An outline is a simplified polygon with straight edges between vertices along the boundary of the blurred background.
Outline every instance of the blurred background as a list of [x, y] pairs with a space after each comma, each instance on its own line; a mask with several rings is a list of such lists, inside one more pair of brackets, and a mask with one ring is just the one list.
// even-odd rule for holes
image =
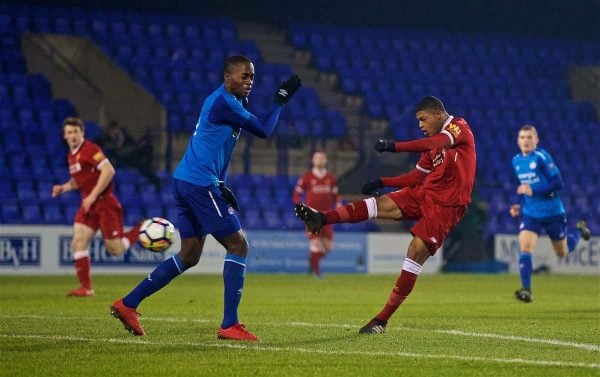
[[[245, 54], [254, 61], [257, 76], [248, 109], [259, 116], [267, 111], [278, 83], [297, 72], [305, 84], [284, 111], [274, 136], [265, 141], [242, 135], [230, 166], [228, 182], [240, 201], [242, 227], [252, 230], [303, 230], [303, 224], [293, 216], [292, 191], [298, 177], [310, 168], [310, 156], [316, 148], [327, 150], [330, 171], [338, 177], [344, 201], [358, 200], [362, 183], [373, 178], [398, 175], [413, 169], [418, 155], [378, 155], [372, 149], [377, 138], [412, 139], [422, 137], [411, 109], [420, 98], [431, 93], [444, 101], [449, 113], [466, 118], [475, 134], [478, 152], [476, 189], [466, 217], [448, 239], [444, 249], [445, 266], [494, 260], [494, 234], [517, 234], [518, 222], [507, 214], [516, 186], [510, 160], [518, 151], [515, 138], [520, 127], [527, 123], [537, 126], [541, 146], [553, 155], [566, 183], [561, 195], [568, 212], [569, 225], [584, 218], [594, 234], [600, 227], [598, 147], [600, 143], [600, 2], [591, 0], [387, 1], [212, 1], [135, 1], [97, 0], [92, 3], [86, 1], [0, 2], [0, 224], [71, 224], [80, 202], [78, 192], [51, 199], [51, 185], [69, 180], [65, 146], [61, 134], [61, 121], [67, 116], [80, 116], [86, 123], [86, 137], [102, 144], [116, 167], [115, 190], [126, 211], [126, 224], [131, 225], [141, 217], [160, 216], [175, 220], [170, 175], [186, 147], [205, 97], [221, 84], [223, 59], [233, 54]], [[411, 224], [377, 221], [336, 226], [339, 231], [368, 232], [406, 232]]]

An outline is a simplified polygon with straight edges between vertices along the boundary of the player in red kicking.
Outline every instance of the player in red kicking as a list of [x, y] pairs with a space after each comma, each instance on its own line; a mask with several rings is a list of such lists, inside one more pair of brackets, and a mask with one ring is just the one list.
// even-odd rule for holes
[[[305, 195], [305, 201], [307, 205], [316, 210], [321, 211], [325, 211], [341, 206], [336, 177], [326, 170], [327, 158], [325, 151], [320, 150], [316, 150], [311, 158], [312, 170], [300, 177], [294, 189], [293, 198], [293, 203], [300, 203], [303, 195]], [[309, 259], [310, 271], [318, 277], [321, 277], [320, 260], [332, 250], [333, 242], [333, 230], [332, 225], [325, 225], [317, 235], [307, 231], [307, 236], [309, 240]]]
[[461, 220], [470, 201], [476, 171], [476, 153], [473, 134], [465, 120], [448, 114], [440, 100], [431, 95], [422, 99], [415, 108], [415, 113], [419, 123], [419, 127], [427, 137], [419, 140], [400, 142], [378, 140], [374, 148], [379, 152], [421, 152], [421, 156], [414, 170], [396, 177], [380, 178], [366, 183], [361, 190], [365, 194], [370, 194], [384, 187], [397, 187], [401, 189], [382, 196], [370, 198], [345, 205], [335, 210], [318, 212], [303, 204], [296, 205], [296, 213], [306, 224], [310, 232], [317, 233], [327, 224], [345, 222], [354, 223], [373, 218], [400, 220], [406, 219], [418, 221], [410, 230], [413, 236], [399, 277], [383, 310], [358, 331], [362, 334], [374, 334], [383, 333], [390, 317], [411, 292], [424, 262], [437, 251], [452, 228]]
[[67, 293], [68, 296], [79, 297], [93, 296], [94, 292], [91, 282], [90, 260], [88, 248], [91, 240], [99, 228], [102, 232], [106, 250], [112, 255], [122, 255], [137, 239], [141, 222], [127, 232], [123, 232], [123, 210], [120, 203], [113, 193], [112, 188], [112, 179], [115, 174], [115, 170], [98, 145], [84, 138], [84, 124], [79, 118], [69, 117], [63, 121], [63, 136], [69, 147], [68, 161], [71, 178], [65, 183], [53, 186], [52, 197], [56, 197], [66, 192], [78, 189], [82, 197], [81, 205], [75, 217], [73, 227], [72, 251], [77, 275], [80, 282], [80, 287]]

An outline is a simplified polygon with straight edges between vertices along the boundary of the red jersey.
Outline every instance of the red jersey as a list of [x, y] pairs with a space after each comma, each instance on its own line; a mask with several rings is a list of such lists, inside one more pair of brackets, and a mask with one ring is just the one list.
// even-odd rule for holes
[[[99, 146], [89, 140], [84, 140], [82, 144], [76, 149], [68, 152], [68, 157], [69, 171], [71, 176], [75, 181], [80, 191], [83, 198], [87, 197], [93, 189], [97, 183], [100, 174], [99, 167], [103, 164], [109, 161]], [[100, 194], [112, 194], [112, 180], [104, 191]]]
[[300, 202], [302, 194], [306, 194], [305, 204], [319, 211], [324, 211], [332, 209], [339, 200], [337, 181], [333, 175], [325, 171], [325, 174], [320, 174], [313, 169], [300, 177], [295, 187], [293, 198], [294, 203]]
[[436, 204], [447, 206], [465, 205], [471, 202], [471, 194], [475, 178], [476, 164], [476, 153], [473, 135], [468, 124], [463, 118], [455, 117], [450, 117], [440, 132], [450, 138], [451, 145], [430, 150], [422, 153], [416, 167], [420, 171], [428, 173], [422, 185]]

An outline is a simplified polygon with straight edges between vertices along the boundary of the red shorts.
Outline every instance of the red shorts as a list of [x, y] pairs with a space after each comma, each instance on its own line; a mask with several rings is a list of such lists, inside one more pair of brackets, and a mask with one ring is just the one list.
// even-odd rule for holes
[[332, 224], [328, 224], [324, 226], [323, 227], [319, 233], [320, 234], [315, 234], [317, 235], [311, 233], [306, 230], [306, 233], [309, 240], [321, 238], [326, 238], [332, 240], [333, 238], [333, 228]]
[[104, 239], [109, 239], [120, 238], [123, 233], [123, 209], [117, 198], [113, 194], [101, 195], [86, 214], [81, 206], [75, 216], [74, 222], [83, 224], [91, 228], [95, 231], [100, 229]]
[[434, 255], [442, 244], [447, 235], [462, 218], [466, 210], [466, 206], [444, 206], [434, 203], [422, 186], [412, 188], [405, 188], [385, 195], [393, 200], [401, 211], [403, 215], [402, 219], [411, 220], [417, 220], [417, 222], [410, 230], [413, 236], [420, 238], [427, 246], [431, 255]]

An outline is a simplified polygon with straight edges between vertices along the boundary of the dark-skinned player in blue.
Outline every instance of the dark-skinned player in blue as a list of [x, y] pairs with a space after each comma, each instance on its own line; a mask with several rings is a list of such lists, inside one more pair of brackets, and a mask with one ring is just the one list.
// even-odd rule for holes
[[255, 75], [255, 69], [250, 59], [244, 56], [233, 56], [226, 59], [224, 66], [224, 83], [204, 101], [197, 126], [184, 155], [174, 173], [174, 192], [178, 214], [177, 223], [182, 241], [179, 253], [163, 262], [126, 296], [114, 302], [111, 307], [111, 313], [122, 322], [126, 329], [136, 335], [146, 335], [138, 320], [137, 308], [142, 300], [164, 287], [174, 278], [199, 262], [207, 234], [211, 234], [226, 250], [223, 272], [224, 288], [224, 317], [217, 333], [219, 339], [258, 341], [257, 337], [245, 328], [238, 320], [238, 308], [243, 291], [245, 268], [245, 260], [248, 250], [248, 244], [236, 214], [239, 208], [233, 194], [226, 186], [227, 170], [234, 148], [242, 130], [261, 138], [267, 138], [272, 134], [284, 106], [301, 86], [301, 79], [295, 74], [277, 88], [273, 104], [265, 119], [261, 120], [246, 110]]

